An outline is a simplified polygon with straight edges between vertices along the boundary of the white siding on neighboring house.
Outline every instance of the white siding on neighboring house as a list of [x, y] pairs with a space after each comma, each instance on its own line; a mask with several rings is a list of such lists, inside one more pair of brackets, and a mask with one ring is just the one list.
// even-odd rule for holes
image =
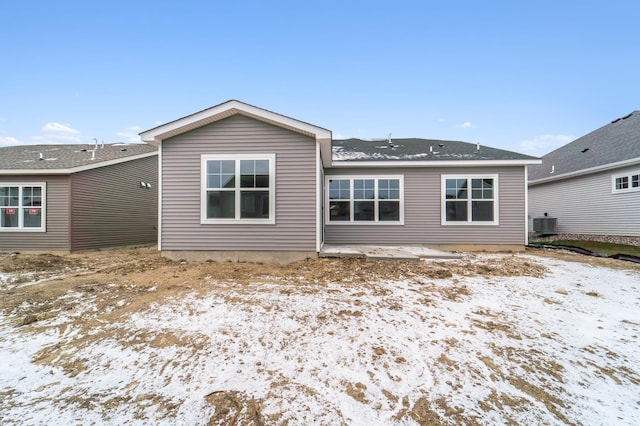
[[613, 170], [552, 182], [530, 185], [529, 190], [529, 219], [544, 216], [545, 211], [551, 217], [557, 218], [558, 232], [563, 233], [600, 235], [640, 236], [640, 190], [614, 194], [612, 190], [612, 176], [627, 172], [638, 170], [638, 166]]

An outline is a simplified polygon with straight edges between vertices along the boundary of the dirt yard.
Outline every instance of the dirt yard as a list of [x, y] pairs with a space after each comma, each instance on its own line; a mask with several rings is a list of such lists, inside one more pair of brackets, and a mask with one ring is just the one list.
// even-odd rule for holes
[[[368, 261], [354, 258], [309, 260], [287, 265], [171, 261], [161, 258], [153, 247], [64, 255], [0, 254], [0, 347], [11, 358], [4, 381], [0, 380], [0, 419], [5, 424], [40, 423], [52, 415], [64, 422], [143, 424], [147, 423], [230, 424], [443, 424], [530, 423], [573, 424], [605, 423], [632, 424], [638, 419], [640, 379], [636, 357], [620, 351], [637, 351], [640, 322], [640, 265], [555, 251], [535, 251], [525, 255], [470, 255], [456, 261]], [[616, 323], [616, 343], [571, 342], [561, 329], [546, 329], [546, 319], [556, 314], [565, 327], [577, 310], [600, 309], [604, 319], [609, 294], [596, 282], [611, 274], [620, 276], [633, 290], [627, 316]], [[588, 395], [604, 392], [620, 397], [630, 391], [636, 396], [624, 396], [632, 406], [612, 420], [605, 418], [620, 408], [607, 401], [603, 413], [577, 412], [579, 407], [593, 405]], [[554, 278], [554, 268], [566, 269], [568, 274]], [[571, 278], [583, 273], [586, 279]]]

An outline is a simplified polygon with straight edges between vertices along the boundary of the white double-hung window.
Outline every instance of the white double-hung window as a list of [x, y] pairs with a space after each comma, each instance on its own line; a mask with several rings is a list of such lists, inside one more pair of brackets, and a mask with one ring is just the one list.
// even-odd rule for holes
[[403, 224], [404, 209], [403, 200], [403, 176], [333, 176], [327, 178], [327, 208], [326, 223], [331, 224], [357, 223], [362, 224]]
[[612, 191], [614, 194], [619, 193], [631, 192], [636, 191], [640, 191], [640, 169], [635, 171], [630, 172], [623, 174], [617, 174], [612, 176]]
[[264, 154], [246, 155], [202, 155], [201, 160], [201, 223], [206, 224], [225, 223], [252, 224], [275, 224], [275, 154]]
[[32, 183], [21, 184], [13, 183], [0, 183], [0, 231], [45, 231], [45, 221], [43, 211], [45, 203], [45, 183], [36, 184]]
[[441, 180], [442, 195], [441, 204], [442, 208], [441, 215], [441, 225], [498, 225], [498, 175], [442, 175]]

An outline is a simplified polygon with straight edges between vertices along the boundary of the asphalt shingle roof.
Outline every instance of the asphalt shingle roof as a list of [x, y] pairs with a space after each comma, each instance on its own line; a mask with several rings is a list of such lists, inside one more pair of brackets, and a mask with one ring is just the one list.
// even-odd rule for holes
[[334, 161], [440, 161], [504, 160], [538, 160], [535, 157], [467, 142], [424, 139], [413, 138], [369, 141], [371, 140], [352, 139], [332, 140], [332, 155]]
[[[28, 145], [4, 147], [0, 148], [0, 172], [9, 172], [13, 170], [62, 170], [91, 165], [98, 165], [103, 162], [122, 159], [156, 151], [156, 147], [146, 144], [106, 144], [97, 146], [93, 144], [88, 145], [80, 144], [69, 144], [65, 145]], [[95, 151], [95, 160], [91, 157]]]
[[543, 156], [541, 165], [534, 165], [529, 168], [529, 180], [532, 181], [557, 176], [640, 157], [640, 110], [636, 110], [630, 114], [618, 119]]

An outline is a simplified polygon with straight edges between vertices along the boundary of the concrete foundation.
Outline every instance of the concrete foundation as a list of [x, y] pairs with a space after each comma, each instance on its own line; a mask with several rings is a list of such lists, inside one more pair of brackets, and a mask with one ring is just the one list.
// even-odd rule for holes
[[172, 260], [182, 260], [202, 262], [210, 261], [219, 262], [241, 262], [264, 263], [273, 263], [286, 264], [311, 258], [317, 258], [318, 254], [314, 252], [282, 251], [201, 251], [178, 250], [176, 251], [171, 250], [163, 250], [160, 255]]

